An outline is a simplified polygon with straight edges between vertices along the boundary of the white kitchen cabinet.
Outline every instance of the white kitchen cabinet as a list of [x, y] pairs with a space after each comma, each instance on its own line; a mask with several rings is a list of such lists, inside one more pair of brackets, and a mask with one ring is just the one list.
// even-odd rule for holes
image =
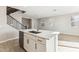
[[46, 50], [46, 40], [44, 38], [36, 37], [35, 46], [35, 51], [38, 52], [45, 52]]
[[[59, 33], [54, 32], [52, 35], [50, 31], [39, 31], [42, 33], [39, 34], [29, 33], [28, 29], [27, 31], [24, 31], [24, 49], [29, 52], [56, 52], [58, 48], [58, 35]], [[48, 33], [49, 33], [49, 34], [48, 35]]]
[[31, 38], [29, 41], [29, 45], [28, 49], [29, 47], [29, 52], [35, 52], [35, 40], [34, 42]]
[[43, 38], [37, 37], [37, 40], [35, 46], [36, 44], [36, 51], [39, 52], [45, 52], [46, 50], [46, 40]]
[[24, 37], [24, 47], [27, 51], [32, 52], [45, 52], [46, 50], [46, 45], [45, 47], [46, 40], [42, 39], [43, 38], [38, 38], [38, 37], [27, 34], [25, 34]]
[[40, 44], [41, 43], [36, 43], [36, 51], [39, 52], [46, 52], [46, 45]]
[[24, 48], [27, 52], [28, 51], [30, 50], [29, 45], [30, 47], [29, 40], [30, 39], [28, 35], [24, 35]]
[[24, 46], [25, 50], [27, 50], [29, 52], [35, 52], [36, 51], [35, 48], [35, 43], [36, 37], [28, 34], [24, 34]]

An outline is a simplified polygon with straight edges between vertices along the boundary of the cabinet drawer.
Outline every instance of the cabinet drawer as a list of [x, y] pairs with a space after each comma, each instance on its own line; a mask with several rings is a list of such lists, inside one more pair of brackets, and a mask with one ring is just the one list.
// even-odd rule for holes
[[36, 41], [36, 36], [29, 34], [25, 34], [23, 35], [27, 38], [33, 39], [32, 40]]
[[41, 38], [37, 38], [37, 42], [41, 44], [45, 44], [44, 45], [46, 44], [46, 39]]

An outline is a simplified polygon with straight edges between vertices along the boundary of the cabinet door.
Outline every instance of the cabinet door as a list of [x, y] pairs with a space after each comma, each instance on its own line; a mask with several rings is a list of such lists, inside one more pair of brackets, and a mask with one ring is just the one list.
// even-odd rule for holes
[[35, 37], [31, 35], [26, 34], [24, 37], [24, 48], [29, 52], [34, 52], [35, 50]]
[[36, 44], [36, 51], [39, 52], [45, 52], [46, 50], [46, 39], [41, 38], [37, 37], [37, 40], [35, 46]]
[[30, 50], [29, 45], [30, 47], [30, 37], [29, 39], [28, 35], [24, 35], [24, 47], [28, 52]]
[[46, 52], [46, 45], [40, 44], [41, 43], [36, 43], [35, 46], [35, 50], [38, 52]]
[[35, 40], [34, 42], [31, 38], [29, 41], [29, 47], [30, 51], [28, 52], [35, 52]]

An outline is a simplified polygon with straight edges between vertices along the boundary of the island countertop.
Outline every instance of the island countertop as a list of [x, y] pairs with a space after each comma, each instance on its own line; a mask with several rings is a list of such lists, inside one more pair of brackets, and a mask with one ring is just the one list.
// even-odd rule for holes
[[59, 35], [60, 33], [61, 32], [56, 32], [45, 30], [40, 30], [37, 32], [41, 32], [37, 34], [31, 33], [28, 31], [38, 31], [36, 29], [26, 29], [22, 30], [19, 31], [23, 31], [25, 33], [26, 33], [40, 37], [47, 39], [49, 39], [53, 37], [55, 36], [53, 35]]

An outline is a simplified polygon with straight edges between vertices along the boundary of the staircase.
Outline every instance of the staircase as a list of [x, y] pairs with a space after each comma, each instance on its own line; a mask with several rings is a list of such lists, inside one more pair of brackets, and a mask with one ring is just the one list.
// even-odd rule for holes
[[10, 15], [12, 13], [19, 11], [23, 13], [24, 13], [26, 12], [18, 9], [17, 9], [9, 7], [7, 7], [7, 24], [14, 28], [19, 30], [22, 29], [27, 29], [27, 26], [25, 26], [21, 23], [15, 19], [15, 18]]

